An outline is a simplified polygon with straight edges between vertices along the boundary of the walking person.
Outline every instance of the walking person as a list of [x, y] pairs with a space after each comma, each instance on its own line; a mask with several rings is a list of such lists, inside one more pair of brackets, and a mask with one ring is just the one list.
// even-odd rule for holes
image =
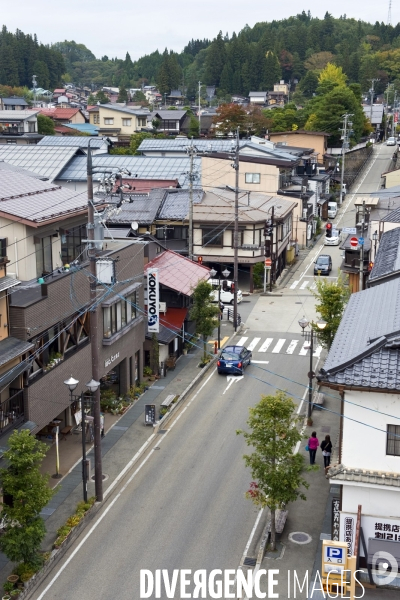
[[316, 435], [316, 434], [315, 430], [311, 435], [308, 442], [308, 446], [310, 457], [310, 464], [313, 465], [315, 464], [316, 452], [319, 446], [319, 441]]
[[332, 450], [332, 445], [330, 437], [330, 435], [326, 435], [324, 440], [322, 441], [320, 446], [321, 448], [324, 459], [324, 465], [325, 469], [330, 466], [330, 462]]

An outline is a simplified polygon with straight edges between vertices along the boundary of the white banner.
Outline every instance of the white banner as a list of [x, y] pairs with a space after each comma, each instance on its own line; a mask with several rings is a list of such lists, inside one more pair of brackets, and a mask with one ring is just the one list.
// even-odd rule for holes
[[148, 317], [147, 315], [148, 323], [148, 331], [152, 333], [159, 333], [159, 292], [158, 269], [147, 269], [147, 291]]
[[[391, 518], [369, 515], [361, 515], [361, 524], [367, 546], [370, 538], [388, 541], [400, 542], [400, 520]], [[340, 512], [340, 541], [344, 541], [348, 544], [349, 556], [354, 552], [355, 530], [356, 530], [357, 516], [356, 514]], [[364, 556], [363, 548], [360, 541], [360, 555]]]

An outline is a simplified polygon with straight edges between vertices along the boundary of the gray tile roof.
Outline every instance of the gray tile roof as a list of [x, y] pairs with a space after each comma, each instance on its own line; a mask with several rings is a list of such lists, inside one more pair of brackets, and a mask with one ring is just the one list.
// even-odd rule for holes
[[21, 281], [12, 277], [8, 276], [5, 276], [0, 278], [0, 292], [15, 286], [21, 283]]
[[44, 136], [37, 145], [39, 146], [79, 147], [87, 148], [90, 140], [90, 146], [95, 149], [104, 148], [105, 151], [108, 147], [108, 143], [104, 139], [100, 138], [94, 138], [87, 136]]
[[[157, 338], [158, 342], [165, 345], [170, 343], [172, 341], [177, 337], [177, 332], [175, 332], [160, 323], [159, 326], [159, 332], [155, 334]], [[146, 331], [145, 338], [151, 340], [153, 334], [148, 332], [148, 328], [146, 324]]]
[[[159, 219], [174, 219], [183, 220], [188, 217], [189, 209], [189, 190], [184, 189], [182, 190], [168, 191], [165, 196], [160, 210], [158, 216]], [[198, 204], [201, 202], [204, 195], [204, 190], [193, 190], [193, 203]]]
[[7, 170], [11, 171], [15, 173], [21, 173], [27, 176], [43, 181], [49, 181], [49, 179], [45, 177], [33, 172], [18, 166], [13, 165], [3, 161], [5, 160], [0, 160], [0, 170]]
[[153, 111], [151, 114], [151, 119], [153, 119], [158, 116], [163, 120], [180, 120], [184, 117], [185, 117], [187, 111], [185, 110], [170, 110], [166, 109], [168, 110], [161, 110]]
[[34, 224], [40, 224], [52, 219], [60, 218], [66, 215], [71, 215], [87, 210], [87, 193], [77, 193], [72, 190], [33, 178], [21, 173], [16, 177], [12, 170], [0, 169], [0, 197], [1, 205], [0, 209], [3, 214], [8, 215], [10, 219], [26, 220]]
[[365, 483], [400, 488], [400, 474], [392, 472], [378, 471], [347, 467], [342, 464], [331, 466], [326, 476], [327, 478], [337, 480], [352, 481], [361, 483]]
[[150, 111], [141, 109], [142, 110], [134, 109], [129, 107], [123, 106], [116, 104], [101, 104], [89, 110], [88, 112], [96, 112], [101, 108], [105, 108], [134, 115], [141, 116], [148, 116]]
[[[179, 183], [182, 187], [188, 187], [189, 183], [188, 178], [188, 174], [190, 167], [190, 157], [152, 157], [117, 155], [97, 155], [93, 157], [93, 167], [98, 168], [103, 167], [107, 169], [127, 168], [132, 174], [132, 178], [145, 179], [154, 179], [171, 180], [178, 179]], [[87, 181], [86, 157], [82, 156], [75, 156], [67, 166], [62, 171], [57, 178], [58, 181]], [[194, 158], [194, 168], [196, 172], [201, 173], [201, 158]]]
[[2, 102], [5, 106], [9, 105], [13, 106], [28, 106], [30, 105], [26, 102], [25, 98], [17, 97], [9, 97], [7, 98], [2, 98]]
[[393, 197], [398, 196], [400, 195], [400, 185], [396, 185], [389, 188], [381, 189], [375, 192], [371, 192], [370, 194], [365, 194], [373, 197], [377, 197], [381, 199], [384, 198], [389, 198]]
[[395, 275], [400, 276], [400, 228], [396, 228], [382, 234], [376, 258], [368, 280], [369, 285], [381, 283], [386, 277]]
[[265, 97], [269, 94], [268, 93], [266, 90], [265, 92], [261, 91], [254, 91], [256, 92], [250, 91], [249, 93], [249, 97]]
[[57, 176], [66, 166], [69, 162], [80, 150], [75, 147], [58, 147], [34, 145], [0, 145], [0, 160], [33, 172], [39, 175], [46, 177], [53, 181]]
[[400, 390], [400, 279], [393, 280], [357, 293], [352, 294], [345, 311], [324, 365], [318, 375], [318, 380], [338, 385], [362, 387], [370, 389], [391, 389]]
[[391, 211], [381, 219], [385, 222], [399, 223], [400, 221], [400, 207], [398, 207]]
[[119, 214], [112, 217], [109, 222], [111, 224], [130, 224], [134, 221], [138, 222], [141, 225], [148, 225], [154, 222], [166, 190], [162, 188], [158, 188], [151, 191], [150, 195], [144, 194], [146, 195], [138, 196], [132, 195], [133, 202], [128, 204], [123, 204], [119, 213]]
[[27, 352], [35, 346], [32, 343], [23, 341], [10, 336], [0, 341], [0, 366], [1, 366]]

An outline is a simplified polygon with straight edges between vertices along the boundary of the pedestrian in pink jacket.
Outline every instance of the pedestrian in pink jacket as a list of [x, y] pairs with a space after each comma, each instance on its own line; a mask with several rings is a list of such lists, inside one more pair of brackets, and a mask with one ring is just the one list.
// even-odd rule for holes
[[310, 457], [310, 464], [314, 466], [315, 462], [316, 452], [319, 446], [319, 441], [316, 435], [316, 434], [315, 430], [311, 435], [308, 442], [308, 446]]

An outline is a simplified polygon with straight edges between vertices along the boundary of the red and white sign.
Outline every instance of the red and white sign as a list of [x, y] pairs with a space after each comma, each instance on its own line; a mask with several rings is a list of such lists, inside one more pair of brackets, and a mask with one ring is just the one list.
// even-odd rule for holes
[[265, 265], [266, 267], [270, 267], [272, 266], [272, 262], [271, 258], [266, 258], [265, 261]]
[[350, 246], [354, 248], [358, 246], [359, 242], [358, 243], [358, 238], [356, 237], [352, 237], [350, 240]]

